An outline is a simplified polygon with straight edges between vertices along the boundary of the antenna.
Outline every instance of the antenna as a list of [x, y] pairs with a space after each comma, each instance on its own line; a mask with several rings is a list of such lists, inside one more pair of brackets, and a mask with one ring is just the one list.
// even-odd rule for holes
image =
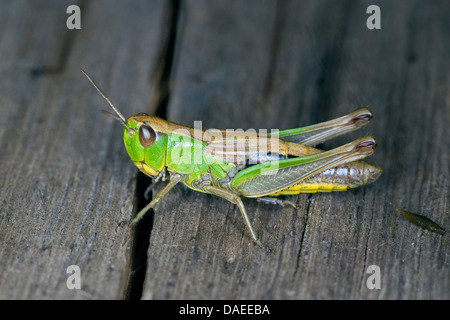
[[108, 103], [114, 111], [116, 113], [117, 117], [113, 114], [108, 112], [105, 112], [112, 116], [116, 119], [120, 121], [129, 132], [132, 131], [134, 132], [131, 128], [127, 127], [125, 118], [122, 114], [114, 105], [111, 100], [98, 86], [94, 81], [85, 71], [81, 69], [81, 71], [87, 78], [96, 89], [99, 93]]

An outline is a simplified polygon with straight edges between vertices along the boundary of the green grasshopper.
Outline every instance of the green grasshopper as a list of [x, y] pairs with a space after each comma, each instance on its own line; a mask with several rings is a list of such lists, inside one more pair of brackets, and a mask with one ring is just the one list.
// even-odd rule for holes
[[371, 155], [376, 145], [373, 136], [367, 136], [329, 151], [324, 151], [311, 147], [333, 137], [361, 128], [368, 124], [373, 115], [368, 108], [361, 108], [345, 116], [329, 121], [304, 127], [268, 133], [232, 132], [219, 130], [207, 131], [186, 126], [142, 113], [138, 113], [126, 119], [86, 72], [83, 73], [116, 113], [111, 115], [123, 124], [123, 138], [128, 155], [140, 171], [153, 178], [166, 180], [168, 171], [169, 182], [135, 218], [131, 223], [136, 223], [149, 210], [162, 200], [175, 185], [182, 183], [193, 190], [214, 195], [225, 199], [238, 206], [250, 235], [258, 245], [263, 246], [253, 229], [242, 201], [240, 197], [257, 198], [264, 201], [283, 205], [289, 203], [272, 197], [280, 195], [292, 195], [303, 193], [342, 191], [371, 183], [379, 177], [382, 171], [380, 167], [359, 160]]

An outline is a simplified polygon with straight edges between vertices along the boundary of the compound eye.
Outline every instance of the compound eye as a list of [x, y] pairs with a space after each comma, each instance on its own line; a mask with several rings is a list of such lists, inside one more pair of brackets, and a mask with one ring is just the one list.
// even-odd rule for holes
[[139, 129], [139, 140], [141, 145], [145, 148], [151, 147], [154, 143], [156, 138], [156, 134], [152, 127], [148, 125], [144, 124], [142, 124]]

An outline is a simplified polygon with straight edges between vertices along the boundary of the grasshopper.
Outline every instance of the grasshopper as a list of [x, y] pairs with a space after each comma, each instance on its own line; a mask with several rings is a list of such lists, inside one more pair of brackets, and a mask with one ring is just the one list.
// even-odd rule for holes
[[372, 154], [376, 145], [373, 136], [367, 136], [329, 151], [323, 151], [312, 146], [334, 137], [360, 128], [368, 124], [373, 115], [368, 108], [361, 108], [345, 116], [321, 123], [304, 127], [267, 133], [235, 132], [230, 136], [229, 131], [217, 130], [212, 132], [196, 129], [142, 113], [138, 113], [126, 119], [86, 72], [81, 71], [111, 107], [115, 114], [109, 113], [122, 123], [124, 143], [129, 156], [138, 169], [152, 178], [166, 180], [168, 175], [169, 182], [137, 215], [131, 223], [134, 224], [167, 195], [174, 186], [181, 183], [196, 191], [218, 196], [238, 206], [250, 235], [258, 245], [263, 246], [252, 227], [241, 197], [256, 198], [266, 202], [282, 204], [289, 203], [272, 197], [282, 195], [295, 195], [301, 193], [343, 191], [373, 182], [380, 176], [382, 168], [359, 160]]

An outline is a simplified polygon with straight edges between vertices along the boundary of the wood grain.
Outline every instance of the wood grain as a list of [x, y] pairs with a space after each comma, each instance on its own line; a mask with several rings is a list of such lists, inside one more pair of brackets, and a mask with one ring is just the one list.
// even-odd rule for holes
[[[249, 1], [81, 1], [82, 29], [70, 31], [65, 26], [69, 1], [3, 1], [0, 5], [0, 70], [3, 74], [0, 93], [0, 299], [286, 299], [449, 299], [449, 238], [416, 227], [394, 211], [396, 207], [421, 214], [448, 228], [449, 217], [450, 85], [448, 5], [445, 1], [380, 1], [382, 30], [368, 30], [366, 25], [368, 1], [258, 1], [258, 6]], [[142, 111], [188, 125], [200, 119], [204, 128], [235, 129], [288, 129], [331, 119], [368, 105], [375, 115], [370, 125], [359, 131], [330, 141], [320, 147], [330, 149], [367, 134], [374, 134], [379, 145], [369, 161], [382, 166], [383, 174], [376, 183], [344, 193], [318, 194], [285, 197], [297, 203], [298, 208], [274, 206], [243, 198], [255, 231], [272, 252], [259, 249], [250, 238], [238, 209], [225, 200], [178, 186], [146, 217], [139, 228], [130, 228], [126, 223], [143, 204], [147, 181], [136, 170], [124, 150], [119, 123], [100, 114], [107, 106], [80, 72], [84, 68], [126, 116]], [[66, 286], [68, 265], [81, 266], [82, 290], [69, 290]], [[368, 266], [379, 265], [381, 272], [381, 290], [369, 290], [366, 285]], [[164, 186], [164, 182], [152, 184], [151, 196]]]
[[[129, 281], [133, 246], [132, 230], [122, 224], [132, 216], [135, 194], [135, 168], [131, 165], [124, 149], [119, 124], [100, 114], [106, 104], [80, 72], [80, 68], [87, 70], [127, 115], [145, 108], [153, 85], [149, 80], [160, 49], [166, 12], [165, 2], [145, 2], [132, 6], [123, 1], [98, 1], [82, 5], [82, 30], [66, 30], [66, 9], [71, 1], [59, 1], [57, 5], [48, 1], [3, 1], [1, 12], [10, 12], [1, 22], [3, 32], [1, 50], [5, 62], [1, 67], [6, 80], [1, 83], [1, 119], [0, 138], [1, 142], [0, 169], [1, 218], [0, 251], [0, 299], [119, 299], [125, 297]], [[68, 290], [66, 268], [70, 265], [79, 265], [81, 272], [82, 290]], [[72, 37], [68, 57], [59, 58], [67, 37]]]
[[[383, 30], [369, 31], [365, 26], [367, 2], [265, 2], [257, 7], [242, 1], [227, 2], [189, 1], [182, 5], [168, 118], [191, 125], [194, 120], [202, 120], [204, 128], [288, 128], [326, 120], [345, 114], [359, 107], [369, 105], [375, 114], [374, 122], [368, 128], [326, 144], [330, 148], [367, 133], [375, 134], [380, 146], [371, 160], [384, 168], [384, 174], [376, 184], [345, 193], [302, 195], [296, 198], [299, 209], [273, 207], [248, 200], [245, 204], [261, 240], [272, 248], [270, 255], [257, 248], [250, 239], [237, 208], [223, 200], [206, 195], [199, 195], [180, 187], [156, 210], [148, 255], [148, 265], [143, 297], [157, 299], [187, 299], [192, 297], [208, 299], [424, 299], [448, 297], [448, 245], [448, 238], [427, 232], [407, 223], [394, 213], [394, 207], [405, 207], [427, 215], [446, 226], [448, 210], [448, 143], [442, 139], [448, 132], [448, 103], [444, 101], [448, 91], [446, 68], [432, 68], [448, 62], [443, 42], [446, 30], [439, 3], [423, 8], [408, 2], [382, 3]], [[366, 268], [374, 264], [380, 266], [382, 290], [368, 290]], [[425, 80], [430, 87], [417, 90]], [[417, 181], [417, 174], [429, 177]], [[428, 37], [429, 46], [420, 45]], [[432, 148], [433, 157], [424, 153]]]

